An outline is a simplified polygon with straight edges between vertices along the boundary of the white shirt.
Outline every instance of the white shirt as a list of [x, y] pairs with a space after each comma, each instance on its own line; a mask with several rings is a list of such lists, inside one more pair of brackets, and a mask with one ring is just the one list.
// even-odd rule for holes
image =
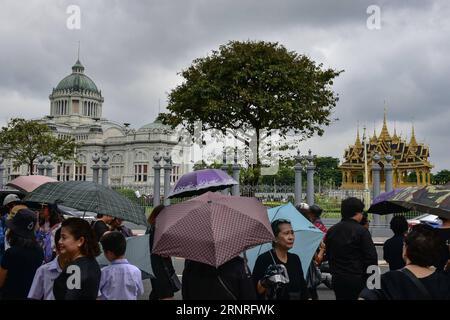
[[101, 273], [101, 278], [99, 290], [99, 298], [103, 300], [137, 300], [138, 296], [143, 295], [144, 290], [141, 271], [136, 266], [132, 265], [125, 259], [120, 259], [112, 261], [111, 265], [102, 268]]
[[35, 274], [32, 285], [28, 294], [28, 299], [45, 300], [55, 300], [53, 293], [53, 285], [54, 281], [59, 275], [62, 271], [58, 263], [58, 256], [51, 261], [45, 264], [38, 268]]

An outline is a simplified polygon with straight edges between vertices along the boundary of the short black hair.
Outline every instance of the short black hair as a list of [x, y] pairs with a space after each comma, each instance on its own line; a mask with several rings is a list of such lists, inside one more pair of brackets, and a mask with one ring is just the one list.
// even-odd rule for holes
[[57, 246], [59, 241], [61, 237], [61, 227], [60, 227], [56, 230], [54, 238], [55, 244], [55, 246]]
[[314, 204], [310, 206], [310, 212], [317, 218], [319, 218], [321, 215], [323, 211], [323, 209], [317, 205], [315, 204]]
[[405, 239], [406, 251], [406, 255], [413, 265], [414, 264], [423, 267], [428, 267], [434, 265], [439, 261], [442, 245], [444, 244], [434, 228], [426, 224], [418, 224], [413, 227], [407, 235]]
[[105, 215], [101, 214], [97, 214], [96, 218], [99, 219], [100, 219]]
[[126, 240], [123, 234], [117, 231], [115, 231], [104, 234], [100, 240], [100, 242], [102, 246], [104, 252], [108, 251], [112, 252], [115, 256], [119, 257], [124, 255], [126, 251]]
[[364, 208], [364, 203], [359, 199], [354, 197], [350, 197], [343, 200], [342, 199], [341, 206], [341, 214], [342, 218], [346, 219], [347, 218], [351, 218], [357, 214], [358, 213], [362, 213]]
[[390, 228], [394, 233], [395, 235], [399, 235], [404, 234], [407, 230], [408, 232], [408, 223], [406, 219], [403, 215], [399, 215], [393, 217], [390, 222]]

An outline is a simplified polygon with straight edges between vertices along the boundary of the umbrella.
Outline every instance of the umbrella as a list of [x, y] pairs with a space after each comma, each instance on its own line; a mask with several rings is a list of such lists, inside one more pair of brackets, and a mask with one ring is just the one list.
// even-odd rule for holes
[[[147, 233], [146, 235], [130, 237], [126, 238], [127, 246], [125, 256], [129, 263], [135, 266], [140, 269], [143, 273], [143, 278], [147, 278], [154, 275], [151, 265], [149, 245], [149, 236]], [[97, 257], [97, 261], [99, 265], [104, 266], [109, 264], [109, 262], [106, 258], [103, 253]]]
[[26, 201], [61, 204], [67, 207], [73, 208], [81, 211], [85, 211], [108, 215], [139, 224], [146, 225], [146, 219], [144, 209], [122, 195], [115, 191], [93, 182], [79, 181], [70, 181], [64, 182], [47, 183], [39, 187], [27, 195], [23, 200]]
[[[290, 221], [296, 237], [294, 244], [294, 246], [289, 252], [297, 254], [300, 258], [302, 265], [303, 272], [305, 279], [313, 256], [323, 238], [324, 234], [321, 230], [316, 227], [300, 213], [297, 210], [290, 202], [288, 204], [272, 208], [268, 210], [268, 217], [271, 222], [277, 219], [286, 219]], [[246, 252], [249, 268], [253, 270], [257, 257], [261, 254], [271, 249], [273, 244], [267, 243], [251, 249]]]
[[369, 213], [378, 214], [380, 215], [387, 214], [397, 213], [410, 211], [410, 209], [396, 203], [390, 202], [391, 199], [400, 193], [404, 194], [405, 189], [399, 188], [391, 191], [382, 193], [373, 199], [372, 204], [368, 210]]
[[58, 181], [54, 179], [46, 176], [38, 175], [29, 175], [27, 176], [21, 176], [17, 178], [14, 179], [8, 183], [6, 185], [27, 193], [32, 191], [34, 190], [43, 184], [47, 183], [48, 182], [56, 182]]
[[422, 188], [413, 193], [409, 199], [408, 204], [411, 208], [417, 211], [428, 213], [434, 215], [445, 218], [450, 219], [450, 185], [431, 185]]
[[202, 194], [209, 191], [216, 191], [225, 189], [239, 183], [231, 177], [224, 171], [216, 169], [203, 169], [184, 174], [177, 182], [167, 198], [186, 197]]
[[177, 204], [166, 207], [156, 219], [156, 228], [153, 248], [153, 252], [160, 255], [180, 257], [218, 267], [251, 247], [273, 240], [273, 235], [265, 207], [255, 198], [232, 196], [209, 192], [196, 198]]

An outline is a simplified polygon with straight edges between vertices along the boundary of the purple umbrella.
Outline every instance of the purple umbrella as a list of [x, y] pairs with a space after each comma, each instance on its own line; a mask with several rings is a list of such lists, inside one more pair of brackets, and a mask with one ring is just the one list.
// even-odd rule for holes
[[400, 205], [390, 202], [392, 198], [401, 192], [405, 190], [404, 188], [398, 188], [391, 191], [382, 193], [373, 199], [372, 204], [368, 210], [369, 213], [378, 214], [382, 215], [385, 214], [397, 213], [410, 211], [411, 210]]
[[216, 169], [204, 169], [195, 171], [185, 174], [179, 179], [167, 198], [186, 197], [202, 194], [209, 191], [214, 191], [223, 190], [233, 185], [237, 185], [239, 183], [231, 177], [224, 171]]

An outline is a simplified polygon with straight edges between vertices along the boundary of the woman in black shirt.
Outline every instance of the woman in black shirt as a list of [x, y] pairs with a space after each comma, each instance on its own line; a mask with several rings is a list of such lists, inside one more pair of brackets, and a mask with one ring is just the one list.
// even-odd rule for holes
[[36, 271], [43, 262], [44, 258], [43, 250], [38, 244], [35, 238], [34, 230], [37, 223], [37, 217], [36, 213], [28, 209], [21, 209], [16, 213], [12, 219], [5, 221], [9, 229], [6, 237], [11, 247], [5, 253], [1, 263], [0, 274], [0, 287], [3, 300], [26, 299], [31, 286]]
[[203, 263], [187, 260], [183, 271], [182, 286], [182, 296], [183, 300], [256, 300], [256, 294], [250, 273], [247, 268], [245, 260], [238, 256], [228, 261], [217, 268]]
[[171, 257], [164, 257], [152, 253], [153, 242], [154, 238], [156, 220], [157, 216], [161, 213], [165, 206], [163, 205], [159, 205], [154, 208], [148, 219], [149, 226], [147, 232], [149, 235], [149, 244], [152, 270], [155, 276], [150, 279], [151, 280], [152, 290], [149, 297], [149, 300], [172, 300], [176, 289], [172, 284], [171, 277], [176, 276]]
[[80, 218], [69, 218], [62, 223], [61, 230], [61, 237], [59, 242], [61, 254], [66, 256], [69, 262], [60, 275], [54, 280], [53, 292], [56, 300], [94, 300], [98, 297], [98, 292], [101, 275], [101, 271], [95, 257], [101, 253], [93, 231], [88, 222]]
[[[273, 249], [260, 255], [256, 261], [252, 276], [258, 295], [260, 299], [295, 300], [307, 300], [309, 296], [299, 256], [288, 252], [294, 246], [295, 236], [290, 221], [279, 219], [272, 222], [272, 229], [276, 238], [273, 244]], [[274, 283], [273, 281], [270, 281], [271, 276], [269, 265], [282, 265], [287, 270], [288, 280], [287, 284]]]
[[432, 266], [439, 255], [442, 242], [438, 236], [436, 230], [429, 226], [424, 224], [420, 224], [413, 227], [411, 231], [406, 237], [403, 251], [406, 267], [400, 270], [387, 272], [381, 276], [381, 288], [368, 290], [368, 288], [363, 289], [360, 295], [360, 299], [373, 300], [450, 300], [450, 278], [440, 271], [436, 271]]

